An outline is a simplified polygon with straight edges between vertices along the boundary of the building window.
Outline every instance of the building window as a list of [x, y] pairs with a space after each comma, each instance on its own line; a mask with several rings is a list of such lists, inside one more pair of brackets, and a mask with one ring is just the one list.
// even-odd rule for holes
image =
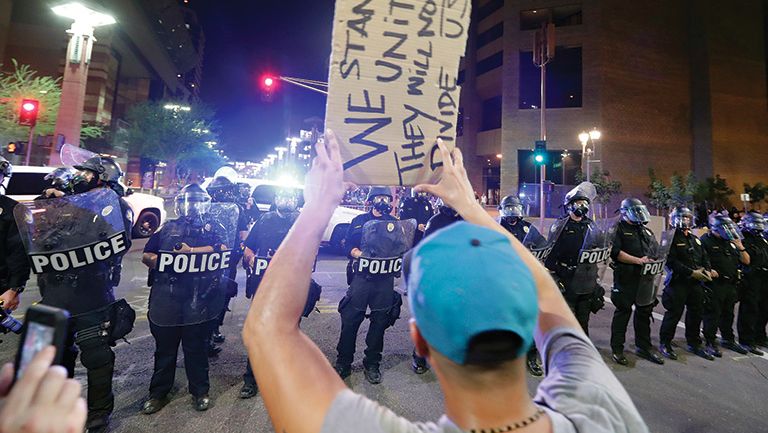
[[477, 9], [476, 20], [480, 21], [486, 18], [504, 6], [504, 0], [490, 0], [489, 2], [482, 6]]
[[581, 5], [568, 5], [558, 7], [542, 9], [526, 10], [520, 12], [520, 26], [521, 30], [533, 30], [541, 28], [542, 24], [552, 21], [556, 27], [562, 27], [582, 24], [582, 10]]
[[502, 66], [503, 64], [503, 51], [500, 51], [484, 59], [477, 62], [476, 67], [476, 71], [477, 77], [485, 73]]
[[502, 122], [502, 97], [500, 95], [486, 100], [482, 102], [482, 118], [480, 131], [486, 131], [501, 128]]
[[501, 22], [482, 33], [478, 35], [477, 42], [477, 48], [480, 48], [502, 37], [504, 32], [503, 22]]
[[[547, 108], [569, 108], [582, 106], [582, 51], [581, 47], [568, 48], [564, 47], [557, 47], [555, 58], [546, 66], [546, 96]], [[532, 52], [520, 52], [519, 109], [538, 109], [540, 105], [540, 69], [532, 63]]]

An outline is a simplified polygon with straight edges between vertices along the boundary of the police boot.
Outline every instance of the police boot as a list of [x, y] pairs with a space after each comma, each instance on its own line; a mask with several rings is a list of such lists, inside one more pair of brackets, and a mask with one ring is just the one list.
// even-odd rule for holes
[[217, 357], [222, 350], [221, 347], [216, 346], [213, 342], [214, 341], [210, 341], [208, 347], [208, 357], [211, 358]]
[[380, 384], [382, 380], [382, 375], [380, 369], [378, 365], [374, 365], [370, 366], [364, 366], [364, 374], [365, 378], [369, 383], [374, 384]]
[[664, 361], [662, 357], [655, 353], [650, 350], [643, 349], [637, 348], [635, 352], [638, 357], [642, 358], [659, 365], [663, 365]]
[[351, 375], [351, 366], [344, 366], [337, 364], [333, 367], [342, 380], [345, 379]]
[[535, 356], [531, 357], [528, 357], [526, 364], [528, 370], [531, 375], [538, 377], [542, 376], [544, 373], [542, 368], [537, 358]]
[[430, 368], [425, 358], [423, 358], [417, 355], [414, 350], [412, 354], [412, 370], [417, 374], [423, 374], [427, 372]]
[[722, 358], [722, 353], [717, 346], [717, 343], [708, 343], [706, 347], [706, 351], [711, 355], [718, 358]]
[[141, 413], [147, 415], [153, 414], [159, 411], [163, 408], [168, 404], [170, 400], [166, 396], [161, 398], [151, 398], [144, 403], [141, 410]]
[[715, 357], [699, 345], [694, 345], [688, 344], [687, 349], [689, 352], [694, 354], [707, 360], [713, 361]]
[[240, 391], [239, 396], [241, 399], [249, 399], [253, 397], [257, 394], [258, 390], [258, 388], [256, 384], [251, 384], [245, 383], [242, 387]]
[[104, 433], [108, 431], [109, 426], [108, 422], [101, 422], [101, 421], [96, 425], [87, 425], [86, 428], [85, 432], [88, 433]]
[[721, 346], [725, 348], [743, 355], [747, 355], [748, 351], [734, 341], [730, 340], [722, 340], [721, 342]]
[[750, 353], [751, 353], [758, 356], [762, 356], [764, 353], [755, 346], [753, 345], [746, 344], [742, 344], [742, 347]]
[[196, 411], [207, 411], [210, 406], [210, 399], [208, 395], [207, 394], [205, 395], [197, 397], [194, 397], [193, 405]]
[[212, 335], [212, 339], [213, 343], [220, 344], [224, 342], [225, 342], [225, 335], [221, 334], [219, 329], [216, 329]]
[[761, 340], [757, 342], [756, 342], [755, 346], [759, 346], [768, 349], [768, 339], [764, 339], [766, 340]]
[[677, 354], [669, 343], [661, 343], [659, 347], [659, 350], [661, 354], [669, 359], [673, 360], [677, 360], [678, 359], [678, 355]]
[[618, 364], [623, 366], [627, 366], [628, 364], [628, 360], [624, 354], [623, 352], [616, 352], [612, 353], [612, 360]]

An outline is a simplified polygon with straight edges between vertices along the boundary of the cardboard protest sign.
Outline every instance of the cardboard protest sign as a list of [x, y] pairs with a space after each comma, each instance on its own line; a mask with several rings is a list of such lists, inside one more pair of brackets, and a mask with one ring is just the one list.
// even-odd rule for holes
[[454, 147], [459, 107], [460, 88], [457, 84], [459, 61], [465, 52], [472, 0], [337, 0], [334, 19], [332, 60], [330, 67], [326, 126], [334, 131], [340, 139], [346, 180], [360, 184], [409, 185], [434, 181], [442, 164], [435, 140], [440, 137], [450, 148]]

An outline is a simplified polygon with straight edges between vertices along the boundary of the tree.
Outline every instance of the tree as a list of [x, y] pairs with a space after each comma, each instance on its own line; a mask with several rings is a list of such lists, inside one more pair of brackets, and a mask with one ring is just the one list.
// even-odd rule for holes
[[37, 99], [40, 103], [35, 132], [40, 135], [48, 135], [53, 134], [61, 97], [60, 79], [46, 76], [38, 76], [36, 71], [31, 69], [29, 65], [19, 65], [16, 60], [12, 59], [13, 70], [9, 71], [0, 70], [0, 138], [5, 143], [10, 141], [27, 140], [29, 133], [29, 127], [18, 125], [18, 114], [22, 99]]
[[729, 197], [734, 194], [734, 190], [729, 187], [726, 180], [719, 175], [715, 175], [715, 178], [709, 177], [703, 182], [699, 184], [696, 196], [696, 201], [703, 202], [708, 208], [713, 210], [728, 207], [730, 203]]
[[696, 190], [696, 180], [690, 174], [684, 178], [675, 172], [670, 179], [670, 185], [668, 189], [669, 193], [669, 199], [666, 207], [671, 208], [680, 206], [691, 207], [694, 201], [694, 194]]
[[655, 172], [652, 168], [648, 170], [650, 181], [646, 195], [649, 199], [649, 203], [656, 208], [656, 212], [657, 216], [661, 216], [664, 211], [666, 210], [671, 199], [669, 188], [665, 186], [663, 181], [657, 178]]
[[218, 168], [221, 164], [221, 157], [214, 147], [217, 140], [213, 110], [201, 104], [191, 104], [189, 111], [169, 109], [164, 108], [170, 102], [147, 102], [134, 106], [127, 112], [126, 119], [129, 124], [127, 129], [116, 135], [115, 142], [125, 143], [129, 150], [146, 158], [164, 161], [167, 165], [166, 172], [169, 173], [167, 186], [176, 181], [179, 172], [193, 169], [206, 171]]
[[745, 193], [750, 195], [750, 203], [756, 204], [758, 211], [760, 208], [760, 203], [765, 200], [768, 195], [768, 185], [766, 185], [762, 182], [758, 182], [753, 185], [746, 183], [743, 184]]

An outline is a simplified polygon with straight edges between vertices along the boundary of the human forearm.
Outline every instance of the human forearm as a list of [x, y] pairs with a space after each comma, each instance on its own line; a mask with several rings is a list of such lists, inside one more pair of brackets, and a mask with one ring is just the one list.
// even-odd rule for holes
[[641, 258], [631, 255], [623, 251], [619, 251], [617, 258], [618, 261], [625, 264], [635, 265], [639, 265], [642, 264]]
[[156, 266], [157, 254], [153, 253], [144, 253], [142, 257], [142, 263], [144, 264], [151, 269], [154, 269]]

